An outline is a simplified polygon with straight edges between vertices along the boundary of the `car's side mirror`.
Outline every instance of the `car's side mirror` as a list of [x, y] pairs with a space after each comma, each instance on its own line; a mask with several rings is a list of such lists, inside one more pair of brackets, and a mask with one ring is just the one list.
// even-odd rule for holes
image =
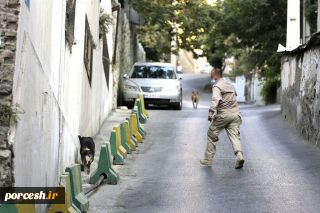
[[128, 74], [124, 74], [123, 77], [124, 79], [128, 79], [129, 78]]

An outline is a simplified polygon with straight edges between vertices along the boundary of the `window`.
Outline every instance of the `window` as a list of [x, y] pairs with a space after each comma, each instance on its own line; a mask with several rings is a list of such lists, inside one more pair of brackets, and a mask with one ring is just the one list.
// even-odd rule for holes
[[146, 78], [165, 79], [175, 79], [177, 78], [173, 67], [167, 66], [135, 66], [132, 74], [131, 78]]
[[30, 0], [25, 0], [25, 3], [28, 8], [29, 10], [30, 8]]
[[66, 7], [66, 13], [65, 30], [65, 38], [70, 50], [71, 53], [72, 51], [72, 46], [74, 43], [74, 30], [75, 16], [76, 0], [67, 0]]
[[88, 78], [90, 86], [91, 86], [92, 79], [92, 75], [93, 49], [95, 48], [95, 44], [94, 44], [92, 35], [90, 29], [88, 20], [86, 15], [85, 24], [85, 29], [84, 48], [84, 62]]

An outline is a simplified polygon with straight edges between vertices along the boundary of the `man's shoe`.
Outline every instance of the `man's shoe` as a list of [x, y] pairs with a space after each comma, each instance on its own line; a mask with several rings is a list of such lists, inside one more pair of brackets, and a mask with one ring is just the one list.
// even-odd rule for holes
[[242, 153], [243, 152], [238, 152], [236, 155], [236, 160], [235, 169], [239, 169], [243, 168], [244, 160]]
[[211, 167], [212, 165], [212, 161], [206, 159], [202, 159], [201, 161], [200, 159], [200, 164], [204, 165], [205, 166]]

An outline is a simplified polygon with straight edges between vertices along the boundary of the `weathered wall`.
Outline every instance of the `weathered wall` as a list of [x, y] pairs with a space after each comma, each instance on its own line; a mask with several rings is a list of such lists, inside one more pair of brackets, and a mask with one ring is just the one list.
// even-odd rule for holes
[[317, 48], [313, 48], [298, 56], [284, 56], [282, 59], [282, 68], [281, 77], [282, 81], [281, 102], [282, 113], [284, 117], [300, 131], [308, 141], [320, 147], [320, 66], [319, 62], [320, 54], [320, 47]]
[[178, 58], [179, 63], [182, 67], [182, 71], [185, 73], [195, 73], [196, 71], [197, 61], [198, 60], [194, 59], [192, 52], [189, 52], [183, 49], [180, 49], [179, 52]]
[[245, 94], [245, 88], [246, 80], [245, 76], [236, 76], [235, 83], [236, 90], [237, 94], [237, 101], [240, 102], [244, 102], [246, 101]]
[[[29, 7], [22, 1], [21, 5], [17, 45], [17, 58], [14, 75], [13, 102], [19, 105], [24, 111], [16, 126], [12, 127], [10, 137], [14, 140], [15, 186], [54, 186], [58, 184], [59, 176], [67, 166], [79, 160], [79, 143], [77, 135], [94, 136], [112, 108], [112, 87], [107, 87], [102, 61], [102, 43], [99, 39], [99, 14], [100, 8], [111, 14], [111, 1], [107, 0], [98, 1], [94, 0], [83, 1], [79, 0], [76, 3], [74, 30], [75, 41], [71, 53], [65, 38], [66, 0], [32, 0]], [[84, 50], [85, 18], [87, 14], [88, 20], [94, 43], [96, 47], [93, 51], [93, 69], [91, 86], [89, 82], [84, 64]], [[112, 57], [113, 42], [112, 37], [112, 28], [107, 35], [109, 53]], [[112, 71], [110, 71], [110, 81], [108, 85], [112, 85]]]
[[[122, 80], [122, 76], [127, 73], [129, 73], [132, 67], [135, 62], [145, 62], [146, 58], [145, 52], [142, 46], [139, 42], [136, 37], [136, 33], [134, 27], [130, 23], [126, 11], [126, 9], [122, 9], [120, 12], [118, 28], [118, 35], [117, 37], [118, 41], [117, 45], [115, 63], [113, 66], [114, 73], [113, 78], [113, 91], [119, 91], [114, 93], [113, 100], [113, 107], [115, 108], [122, 103], [121, 88]], [[116, 14], [114, 14], [114, 18], [116, 21]], [[114, 38], [115, 36], [115, 27], [114, 29]]]
[[252, 89], [251, 89], [253, 100], [256, 105], [263, 105], [265, 104], [261, 95], [262, 85], [262, 81], [257, 78], [255, 78], [252, 84]]
[[0, 3], [0, 105], [1, 109], [0, 122], [0, 187], [5, 186], [11, 186], [14, 180], [13, 175], [12, 169], [13, 165], [13, 157], [12, 142], [8, 138], [10, 127], [10, 117], [6, 116], [3, 110], [5, 106], [12, 106], [12, 95], [13, 79], [15, 59], [16, 47], [16, 40], [19, 12], [20, 5], [18, 0], [1, 0]]

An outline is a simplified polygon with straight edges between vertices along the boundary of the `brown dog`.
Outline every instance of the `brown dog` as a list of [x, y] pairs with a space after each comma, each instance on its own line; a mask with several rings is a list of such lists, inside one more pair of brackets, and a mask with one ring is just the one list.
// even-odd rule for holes
[[197, 90], [193, 90], [192, 93], [191, 97], [194, 110], [195, 109], [197, 109], [199, 101], [199, 92]]

